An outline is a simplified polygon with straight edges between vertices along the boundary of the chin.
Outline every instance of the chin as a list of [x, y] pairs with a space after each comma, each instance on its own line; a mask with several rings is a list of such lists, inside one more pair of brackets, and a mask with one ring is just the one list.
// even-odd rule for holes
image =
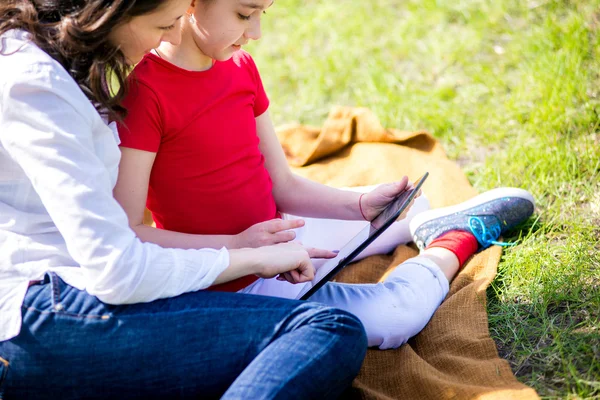
[[226, 51], [228, 52], [223, 52], [212, 58], [216, 59], [214, 60], [222, 61], [226, 61], [232, 58], [233, 56], [237, 51]]
[[134, 62], [135, 61], [133, 65], [136, 65], [137, 64], [145, 57], [146, 53], [139, 55], [134, 58]]
[[127, 65], [132, 66], [132, 67], [136, 65], [143, 59], [144, 55], [131, 56], [127, 55], [125, 57]]

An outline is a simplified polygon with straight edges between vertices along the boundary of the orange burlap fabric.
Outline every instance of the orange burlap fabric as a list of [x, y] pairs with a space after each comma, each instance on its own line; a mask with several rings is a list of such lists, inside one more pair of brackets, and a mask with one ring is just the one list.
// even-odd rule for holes
[[[450, 293], [424, 330], [407, 344], [396, 350], [369, 350], [361, 372], [343, 398], [350, 399], [538, 399], [536, 392], [517, 381], [506, 361], [499, 358], [495, 344], [489, 335], [486, 307], [486, 289], [496, 274], [502, 250], [496, 246], [478, 254], [472, 258], [451, 285]], [[383, 128], [374, 114], [365, 109], [351, 108], [335, 108], [321, 128], [293, 125], [281, 127], [277, 133], [293, 170], [300, 175], [336, 187], [369, 185], [393, 181], [405, 175], [415, 178], [427, 171], [431, 174], [423, 190], [434, 208], [458, 203], [474, 196], [476, 192], [458, 166], [447, 158], [441, 145], [427, 132], [406, 132]], [[413, 247], [399, 246], [393, 254], [369, 257], [349, 267], [340, 273], [336, 280], [354, 283], [377, 282], [394, 266], [418, 253]]]

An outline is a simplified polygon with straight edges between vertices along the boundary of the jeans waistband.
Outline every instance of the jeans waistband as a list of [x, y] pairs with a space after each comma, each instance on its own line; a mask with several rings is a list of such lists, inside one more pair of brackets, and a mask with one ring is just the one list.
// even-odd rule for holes
[[44, 279], [36, 280], [30, 280], [28, 286], [29, 287], [37, 285], [46, 284], [50, 283], [51, 279], [50, 275], [56, 275], [55, 273], [51, 272], [47, 272], [44, 277]]

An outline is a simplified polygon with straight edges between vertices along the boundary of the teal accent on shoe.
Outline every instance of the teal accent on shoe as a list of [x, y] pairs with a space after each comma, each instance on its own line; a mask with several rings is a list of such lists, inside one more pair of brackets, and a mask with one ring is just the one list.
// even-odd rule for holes
[[468, 224], [471, 232], [475, 237], [482, 248], [486, 248], [492, 245], [497, 245], [505, 247], [514, 245], [517, 243], [507, 242], [501, 242], [497, 241], [501, 233], [501, 228], [500, 223], [494, 224], [488, 227], [480, 217], [474, 216], [470, 216], [468, 222]]

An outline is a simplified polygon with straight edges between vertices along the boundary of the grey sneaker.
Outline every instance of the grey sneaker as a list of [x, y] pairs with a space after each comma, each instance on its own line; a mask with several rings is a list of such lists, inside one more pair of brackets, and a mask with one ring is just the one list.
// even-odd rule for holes
[[483, 249], [493, 244], [502, 244], [497, 241], [499, 236], [530, 217], [534, 211], [535, 203], [533, 196], [526, 190], [515, 188], [499, 188], [488, 191], [458, 205], [426, 211], [414, 217], [410, 223], [410, 231], [415, 243], [422, 250], [440, 235], [452, 230], [459, 230], [472, 232]]

